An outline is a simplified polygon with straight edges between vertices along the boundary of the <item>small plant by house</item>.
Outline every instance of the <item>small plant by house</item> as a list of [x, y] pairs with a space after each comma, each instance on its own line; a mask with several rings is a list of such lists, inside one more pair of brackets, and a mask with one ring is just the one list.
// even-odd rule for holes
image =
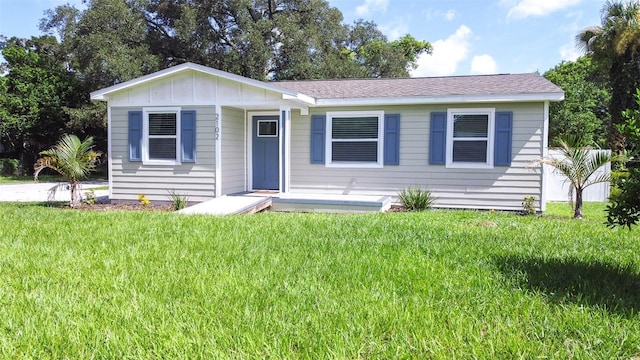
[[138, 200], [140, 204], [146, 207], [150, 205], [150, 200], [145, 196], [147, 195], [142, 194], [138, 194]]
[[526, 215], [534, 215], [536, 214], [535, 201], [537, 200], [535, 196], [525, 196], [522, 203], [523, 209], [523, 214]]
[[188, 205], [188, 197], [179, 193], [174, 190], [170, 190], [168, 191], [170, 200], [173, 207], [174, 211], [177, 211], [186, 208]]
[[97, 197], [94, 191], [95, 190], [90, 190], [85, 193], [85, 197], [83, 201], [84, 203], [88, 205], [92, 205], [96, 204], [97, 200]]
[[435, 199], [430, 190], [417, 187], [410, 186], [398, 192], [398, 196], [400, 201], [405, 208], [409, 211], [423, 211], [431, 208]]

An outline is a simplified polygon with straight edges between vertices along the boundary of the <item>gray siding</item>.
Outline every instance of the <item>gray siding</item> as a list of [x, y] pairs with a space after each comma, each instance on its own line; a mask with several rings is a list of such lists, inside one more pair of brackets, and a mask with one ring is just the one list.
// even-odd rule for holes
[[486, 104], [473, 104], [472, 108], [495, 107], [496, 111], [513, 111], [512, 166], [496, 166], [492, 169], [457, 169], [447, 168], [443, 165], [428, 165], [430, 112], [435, 111], [445, 111], [449, 108], [462, 108], [461, 104], [412, 106], [347, 109], [352, 110], [383, 110], [387, 113], [401, 113], [400, 127], [400, 165], [373, 169], [345, 168], [328, 168], [320, 164], [310, 164], [310, 118], [312, 114], [323, 114], [327, 111], [348, 110], [332, 108], [312, 109], [310, 116], [301, 116], [298, 111], [293, 113], [291, 141], [291, 192], [378, 195], [397, 195], [397, 191], [409, 186], [418, 186], [430, 189], [437, 198], [436, 207], [500, 209], [518, 210], [522, 208], [523, 197], [531, 195], [541, 198], [542, 178], [540, 168], [530, 168], [531, 162], [542, 155], [542, 131], [544, 116], [544, 103], [523, 103], [506, 105]]
[[221, 171], [222, 183], [222, 195], [227, 194], [246, 191], [245, 182], [246, 156], [244, 110], [223, 107], [222, 112], [222, 149], [221, 153], [222, 157], [222, 167]]
[[125, 202], [138, 201], [138, 194], [145, 194], [151, 201], [164, 202], [169, 201], [168, 190], [174, 190], [182, 195], [188, 196], [190, 201], [197, 202], [208, 200], [215, 196], [215, 107], [189, 106], [182, 110], [196, 110], [196, 163], [185, 163], [175, 166], [144, 165], [140, 162], [129, 162], [128, 147], [128, 110], [141, 110], [141, 108], [123, 108], [119, 107], [111, 108], [111, 149], [112, 175], [111, 199], [117, 202]]

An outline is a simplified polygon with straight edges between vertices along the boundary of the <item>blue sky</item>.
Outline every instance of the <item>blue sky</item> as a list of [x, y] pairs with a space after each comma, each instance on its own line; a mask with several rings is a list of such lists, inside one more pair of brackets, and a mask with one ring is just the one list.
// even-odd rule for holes
[[[580, 54], [575, 45], [575, 35], [586, 27], [600, 24], [600, 13], [605, 0], [454, 0], [442, 1], [420, 0], [328, 0], [331, 5], [341, 10], [347, 23], [359, 18], [376, 22], [381, 30], [392, 40], [408, 33], [419, 39], [430, 41], [434, 47], [433, 55], [421, 56], [418, 67], [411, 76], [436, 76], [501, 73], [544, 72], [564, 60], [575, 60]], [[0, 34], [7, 36], [29, 37], [39, 35], [38, 24], [45, 10], [66, 3], [82, 6], [81, 0], [0, 0]]]

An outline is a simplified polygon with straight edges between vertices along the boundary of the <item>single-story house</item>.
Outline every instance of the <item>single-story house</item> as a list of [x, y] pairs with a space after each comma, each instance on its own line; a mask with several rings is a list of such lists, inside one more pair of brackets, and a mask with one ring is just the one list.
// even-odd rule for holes
[[188, 196], [191, 201], [198, 202], [233, 193], [268, 190], [278, 193], [381, 195], [396, 196], [398, 191], [409, 186], [427, 188], [436, 196], [436, 207], [521, 210], [524, 196], [536, 196], [539, 210], [545, 207], [545, 182], [541, 167], [531, 168], [531, 161], [546, 154], [550, 102], [563, 100], [564, 92], [537, 73], [414, 78], [262, 82], [192, 63], [186, 63], [90, 93], [92, 99], [108, 103], [108, 155], [110, 198], [116, 202], [136, 202], [138, 194], [144, 194], [152, 201], [167, 201], [169, 189]]

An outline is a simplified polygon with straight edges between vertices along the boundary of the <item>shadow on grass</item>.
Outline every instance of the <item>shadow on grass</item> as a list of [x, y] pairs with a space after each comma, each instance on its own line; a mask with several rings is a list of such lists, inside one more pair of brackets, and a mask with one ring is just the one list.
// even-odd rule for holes
[[573, 258], [555, 258], [547, 259], [539, 257], [526, 257], [518, 255], [496, 257], [495, 261], [500, 271], [520, 288], [542, 295], [551, 301], [557, 303], [572, 303], [605, 308], [608, 312], [630, 315], [637, 313], [640, 308], [640, 274], [632, 266], [622, 267], [615, 264], [605, 263], [596, 261], [588, 262]]

